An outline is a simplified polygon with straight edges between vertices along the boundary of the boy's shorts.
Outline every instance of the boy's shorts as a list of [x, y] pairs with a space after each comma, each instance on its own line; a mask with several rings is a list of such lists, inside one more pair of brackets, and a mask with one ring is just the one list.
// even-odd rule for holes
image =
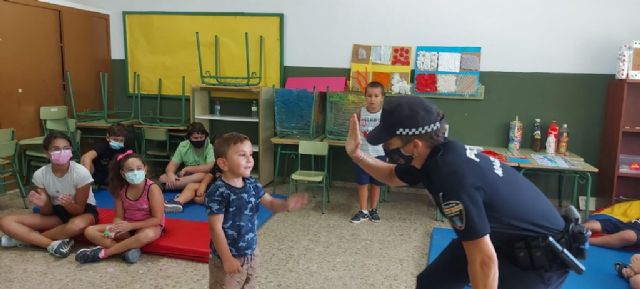
[[[74, 216], [69, 213], [62, 205], [53, 205], [53, 211], [54, 215], [58, 217], [64, 224], [68, 223], [70, 219], [74, 217]], [[87, 203], [86, 205], [85, 203], [85, 208], [83, 213], [87, 213], [92, 215], [94, 218], [95, 223], [97, 224], [98, 220], [98, 213], [97, 209], [94, 205]]]
[[[382, 186], [383, 184], [371, 176], [359, 166], [356, 163], [355, 167], [356, 175], [356, 181], [358, 185], [365, 185], [369, 184], [378, 186]], [[376, 159], [378, 159], [382, 161], [386, 161], [386, 157], [384, 156], [377, 156]]]
[[223, 264], [219, 256], [211, 255], [209, 261], [209, 289], [256, 289], [256, 282], [257, 252], [254, 252], [252, 255], [244, 257], [237, 257], [236, 259], [240, 262], [241, 268], [239, 273], [231, 274], [227, 274], [225, 273]]
[[614, 234], [626, 230], [630, 230], [634, 232], [636, 236], [636, 241], [633, 246], [637, 246], [640, 245], [640, 222], [635, 221], [628, 223], [623, 222], [618, 219], [612, 217], [610, 218], [599, 218], [595, 220], [600, 223], [603, 233], [608, 234]]

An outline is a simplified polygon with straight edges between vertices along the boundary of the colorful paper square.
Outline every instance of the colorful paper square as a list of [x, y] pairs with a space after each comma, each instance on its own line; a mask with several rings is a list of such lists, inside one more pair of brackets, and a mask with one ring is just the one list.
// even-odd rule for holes
[[438, 71], [447, 72], [459, 72], [460, 70], [460, 63], [461, 55], [460, 53], [440, 52], [438, 56]]
[[410, 66], [411, 51], [411, 47], [405, 47], [397, 46], [392, 48], [392, 56], [391, 65], [408, 66]]
[[477, 92], [478, 86], [478, 77], [474, 75], [461, 75], [457, 77], [456, 90], [456, 92], [462, 94], [473, 94]]
[[391, 82], [391, 74], [386, 72], [373, 72], [372, 75], [372, 81], [376, 81], [381, 83], [383, 86], [385, 91], [389, 91], [390, 90]]
[[371, 46], [366, 45], [354, 44], [352, 50], [352, 56], [351, 61], [352, 63], [369, 64], [370, 60], [371, 50]]
[[440, 93], [452, 93], [456, 91], [456, 79], [457, 79], [456, 75], [448, 74], [438, 74], [437, 77], [437, 92]]
[[436, 79], [436, 75], [434, 74], [417, 74], [415, 77], [415, 88], [416, 92], [429, 93], [437, 92]]
[[461, 56], [460, 65], [460, 69], [464, 71], [479, 71], [480, 69], [480, 54], [478, 53], [463, 53]]

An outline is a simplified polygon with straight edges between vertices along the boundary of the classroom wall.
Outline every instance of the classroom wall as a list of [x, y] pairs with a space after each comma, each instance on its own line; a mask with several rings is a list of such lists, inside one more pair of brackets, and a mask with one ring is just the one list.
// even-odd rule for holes
[[349, 64], [351, 47], [353, 43], [374, 44], [482, 46], [482, 71], [587, 73], [614, 73], [618, 46], [639, 37], [640, 31], [636, 23], [637, 16], [635, 11], [640, 11], [640, 1], [630, 0], [568, 0], [564, 1], [544, 0], [505, 1], [501, 0], [462, 0], [454, 1], [416, 0], [387, 1], [377, 0], [330, 0], [320, 1], [286, 0], [182, 1], [160, 0], [139, 0], [135, 1], [117, 0], [106, 1], [96, 0], [73, 0], [78, 3], [93, 6], [111, 13], [112, 54], [115, 59], [124, 59], [124, 41], [122, 23], [122, 11], [173, 11], [258, 12], [285, 13], [285, 65], [290, 66], [347, 68]]
[[[568, 123], [571, 132], [570, 149], [583, 156], [587, 162], [597, 165], [607, 82], [613, 78], [618, 47], [638, 37], [640, 30], [634, 23], [634, 11], [640, 11], [640, 2], [631, 0], [595, 1], [560, 1], [542, 0], [536, 1], [462, 0], [454, 2], [426, 0], [387, 1], [375, 0], [341, 1], [337, 0], [317, 1], [286, 0], [276, 1], [252, 0], [224, 1], [151, 1], [147, 0], [127, 1], [72, 0], [76, 2], [110, 11], [114, 78], [114, 93], [120, 100], [126, 100], [125, 91], [126, 84], [122, 22], [122, 11], [190, 11], [283, 13], [285, 17], [285, 76], [347, 75], [351, 48], [353, 43], [378, 44], [481, 46], [483, 50], [481, 82], [486, 86], [485, 100], [477, 101], [447, 100], [434, 100], [445, 112], [451, 125], [451, 137], [471, 144], [501, 146], [506, 145], [508, 121], [518, 115], [525, 123], [524, 147], [530, 146], [530, 131], [533, 118], [541, 118], [545, 124], [552, 120]], [[339, 171], [334, 175], [339, 179], [349, 181], [353, 179], [353, 173], [345, 154], [337, 156]], [[557, 180], [550, 178], [533, 179], [547, 192], [556, 192]]]
[[[545, 126], [552, 120], [569, 124], [571, 136], [569, 149], [584, 157], [587, 162], [597, 166], [604, 113], [603, 107], [605, 103], [607, 83], [614, 76], [607, 74], [577, 74], [498, 72], [483, 72], [481, 78], [487, 88], [484, 100], [474, 101], [432, 99], [445, 113], [450, 126], [450, 137], [469, 144], [488, 146], [506, 146], [508, 123], [517, 114], [524, 123], [523, 147], [530, 147], [533, 118], [541, 118]], [[319, 76], [348, 75], [348, 69], [340, 68], [285, 66], [285, 77], [294, 76]], [[118, 97], [119, 103], [125, 103], [131, 99], [126, 96], [126, 66], [124, 60], [114, 60], [112, 64], [114, 92]], [[355, 176], [352, 163], [343, 151], [339, 150], [335, 157], [333, 167], [335, 180], [353, 182]], [[553, 198], [558, 189], [558, 179], [532, 175], [531, 179]], [[177, 100], [167, 100], [164, 106], [168, 112], [179, 106]], [[568, 178], [565, 184], [565, 198], [568, 198], [572, 183]], [[597, 177], [596, 175], [592, 195], [607, 197], [597, 193]], [[289, 162], [289, 174], [293, 168], [294, 162]], [[583, 193], [585, 188], [581, 183], [580, 189]]]

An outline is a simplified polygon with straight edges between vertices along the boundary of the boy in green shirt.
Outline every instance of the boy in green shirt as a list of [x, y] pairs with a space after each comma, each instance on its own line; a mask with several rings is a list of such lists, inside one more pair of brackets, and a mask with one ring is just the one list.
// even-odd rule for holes
[[[186, 140], [180, 143], [166, 169], [164, 174], [160, 176], [159, 181], [164, 184], [164, 188], [171, 190], [184, 189], [188, 184], [201, 182], [213, 168], [215, 160], [212, 146], [208, 138], [209, 134], [205, 127], [200, 122], [193, 122], [187, 126]], [[191, 200], [195, 196], [189, 196], [180, 194], [172, 201], [165, 203], [165, 211], [170, 212], [181, 212], [183, 204]], [[178, 169], [182, 166], [181, 170]]]

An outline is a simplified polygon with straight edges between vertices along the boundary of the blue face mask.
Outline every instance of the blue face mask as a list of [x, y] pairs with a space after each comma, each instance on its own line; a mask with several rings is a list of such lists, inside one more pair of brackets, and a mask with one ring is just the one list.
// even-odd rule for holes
[[109, 143], [110, 147], [115, 150], [119, 150], [125, 147], [123, 143], [112, 140], [110, 140]]
[[142, 183], [145, 179], [145, 171], [143, 170], [137, 170], [133, 171], [129, 171], [125, 173], [125, 180], [131, 184], [138, 184]]

